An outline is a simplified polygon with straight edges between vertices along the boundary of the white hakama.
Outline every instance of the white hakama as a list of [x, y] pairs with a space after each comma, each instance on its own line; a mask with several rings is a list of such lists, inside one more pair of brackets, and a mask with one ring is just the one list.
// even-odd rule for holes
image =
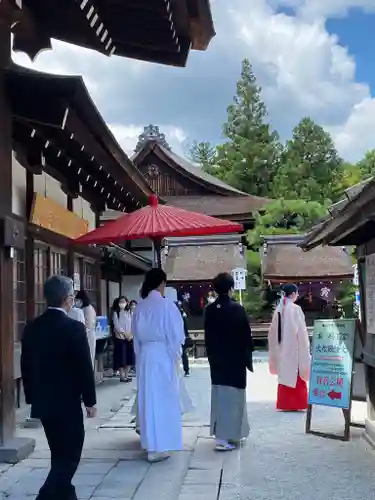
[[171, 301], [162, 297], [158, 291], [152, 291], [147, 298], [139, 303], [133, 317], [132, 327], [136, 357], [138, 414], [138, 422], [141, 439], [141, 447], [151, 453], [155, 453], [182, 450], [182, 425], [180, 391], [180, 380], [176, 368], [176, 363], [180, 361], [181, 349], [185, 337], [182, 317], [176, 305]]

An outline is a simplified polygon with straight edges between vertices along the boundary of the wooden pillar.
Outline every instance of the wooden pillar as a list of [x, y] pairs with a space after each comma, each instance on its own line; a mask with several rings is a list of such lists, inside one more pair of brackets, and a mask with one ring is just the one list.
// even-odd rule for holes
[[[27, 232], [27, 236], [25, 246], [25, 258], [26, 280], [26, 317], [27, 321], [31, 321], [35, 316], [35, 266], [34, 259], [35, 241], [34, 236]], [[34, 177], [33, 173], [26, 169], [26, 225], [30, 219], [34, 195]]]
[[[97, 303], [97, 311], [98, 315], [102, 315], [103, 313], [102, 309], [101, 284], [101, 259], [96, 263], [95, 267], [96, 273], [95, 280], [96, 278], [97, 299], [96, 297]], [[100, 226], [100, 213], [96, 208], [95, 210], [95, 228], [101, 227]]]
[[[75, 255], [74, 250], [70, 247], [68, 248], [67, 259], [67, 272], [69, 277], [74, 278], [74, 267]], [[67, 208], [70, 212], [74, 212], [73, 205], [73, 198], [68, 193], [67, 196]]]
[[[0, 253], [0, 461], [14, 463], [26, 457], [33, 449], [35, 444], [32, 440], [24, 439], [14, 439], [15, 429], [15, 393], [14, 370], [14, 348], [13, 293], [12, 295], [13, 265], [10, 249], [0, 246]], [[10, 105], [8, 101], [5, 80], [5, 70], [11, 62], [10, 39], [10, 29], [9, 20], [5, 20], [0, 13], [0, 158], [1, 172], [0, 195], [0, 217], [9, 216], [12, 212], [12, 121]]]

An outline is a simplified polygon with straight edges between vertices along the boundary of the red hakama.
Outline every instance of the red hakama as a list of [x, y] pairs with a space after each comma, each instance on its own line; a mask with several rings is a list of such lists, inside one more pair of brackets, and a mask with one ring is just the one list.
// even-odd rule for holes
[[277, 402], [276, 406], [277, 410], [286, 411], [297, 411], [306, 410], [308, 406], [308, 395], [307, 384], [298, 374], [297, 379], [296, 387], [294, 388], [279, 384], [277, 394]]

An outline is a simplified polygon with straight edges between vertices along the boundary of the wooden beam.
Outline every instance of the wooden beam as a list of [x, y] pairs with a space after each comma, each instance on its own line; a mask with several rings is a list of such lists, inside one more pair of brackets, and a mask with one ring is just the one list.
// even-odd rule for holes
[[[102, 186], [106, 186], [106, 192], [111, 191], [119, 201], [126, 205], [130, 202], [126, 195], [127, 192], [132, 192], [133, 195], [140, 199], [144, 197], [143, 186], [139, 185], [134, 172], [130, 172], [131, 166], [131, 162], [122, 151], [123, 158], [115, 151], [108, 152], [100, 143], [103, 138], [97, 138], [93, 137], [72, 109], [68, 116], [65, 129], [62, 133], [69, 134], [74, 134], [71, 143], [71, 147], [75, 146], [76, 150], [83, 146], [85, 147], [87, 152], [95, 158], [92, 163], [92, 167], [100, 177], [100, 167], [102, 167], [102, 178], [101, 182]], [[106, 178], [108, 174], [117, 182], [118, 187], [108, 187], [108, 182]], [[134, 194], [134, 187], [137, 189]], [[66, 150], [69, 151], [67, 146]]]

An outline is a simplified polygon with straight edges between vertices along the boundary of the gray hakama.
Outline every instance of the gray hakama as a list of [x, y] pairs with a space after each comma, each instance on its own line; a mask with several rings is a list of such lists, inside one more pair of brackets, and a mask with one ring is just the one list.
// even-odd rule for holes
[[212, 385], [211, 394], [211, 423], [210, 427], [211, 435], [221, 440], [237, 442], [248, 437], [250, 430], [248, 420], [246, 402], [246, 389], [241, 389], [233, 387], [220, 385]]

